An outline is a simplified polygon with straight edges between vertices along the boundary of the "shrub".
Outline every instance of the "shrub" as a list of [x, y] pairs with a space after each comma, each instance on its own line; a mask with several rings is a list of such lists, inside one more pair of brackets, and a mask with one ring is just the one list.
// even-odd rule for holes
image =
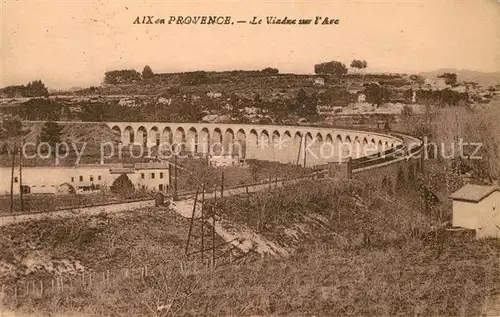
[[132, 195], [134, 191], [134, 187], [132, 183], [128, 177], [125, 173], [123, 173], [116, 179], [114, 181], [110, 188], [113, 193], [122, 195], [128, 197]]

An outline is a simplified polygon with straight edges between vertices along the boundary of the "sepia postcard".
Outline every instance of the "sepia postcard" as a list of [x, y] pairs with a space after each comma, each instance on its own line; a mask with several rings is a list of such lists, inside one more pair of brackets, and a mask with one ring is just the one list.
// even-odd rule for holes
[[213, 316], [500, 316], [500, 0], [263, 1], [223, 0], [219, 1], [1, 0], [0, 9], [0, 317]]

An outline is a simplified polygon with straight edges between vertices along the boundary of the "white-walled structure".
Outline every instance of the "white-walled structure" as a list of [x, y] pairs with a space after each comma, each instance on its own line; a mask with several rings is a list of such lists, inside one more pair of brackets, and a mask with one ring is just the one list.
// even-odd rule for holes
[[221, 155], [217, 156], [211, 155], [209, 157], [209, 164], [212, 166], [219, 167], [236, 166], [240, 166], [244, 164], [243, 160], [240, 161], [240, 160], [239, 156], [235, 155]]
[[492, 186], [474, 185], [468, 184], [459, 189], [450, 196], [453, 200], [453, 226], [466, 228], [476, 230], [476, 234], [477, 238], [485, 238], [489, 237], [500, 238], [500, 189], [496, 187]]
[[[47, 193], [57, 194], [67, 192], [70, 184], [77, 193], [89, 192], [97, 190], [109, 188], [115, 179], [119, 177], [122, 173], [126, 174], [134, 185], [139, 189], [143, 189], [157, 191], [167, 191], [169, 184], [169, 167], [167, 163], [137, 163], [130, 166], [119, 164], [81, 165], [70, 167], [23, 167], [22, 172], [22, 182], [24, 194]], [[6, 195], [10, 193], [11, 167], [0, 167], [0, 195]], [[20, 180], [19, 167], [17, 166], [14, 171], [14, 194], [18, 195], [20, 190], [19, 185]]]

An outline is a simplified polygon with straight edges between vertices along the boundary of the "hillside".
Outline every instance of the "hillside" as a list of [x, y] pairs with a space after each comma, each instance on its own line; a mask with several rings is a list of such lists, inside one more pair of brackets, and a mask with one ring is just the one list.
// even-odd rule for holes
[[[2, 280], [9, 290], [14, 281], [23, 290], [26, 282], [60, 273], [67, 277], [73, 276], [77, 282], [82, 274], [88, 282], [88, 274], [94, 273], [94, 285], [81, 287], [78, 282], [58, 294], [34, 295], [6, 302], [7, 307], [49, 315], [76, 311], [86, 316], [101, 316], [188, 315], [192, 316], [253, 315], [408, 316], [453, 315], [472, 316], [482, 314], [486, 299], [500, 282], [500, 267], [497, 260], [500, 244], [496, 241], [478, 241], [461, 238], [449, 239], [436, 233], [426, 234], [432, 229], [433, 221], [417, 214], [417, 208], [401, 207], [405, 205], [417, 206], [404, 191], [392, 198], [356, 183], [346, 185], [315, 181], [293, 186], [287, 190], [300, 194], [293, 198], [280, 190], [252, 195], [239, 201], [227, 200], [226, 213], [222, 215], [227, 225], [232, 222], [234, 230], [250, 230], [279, 246], [291, 251], [288, 257], [267, 256], [229, 265], [221, 265], [214, 270], [199, 266], [199, 254], [186, 259], [183, 253], [190, 221], [170, 211], [154, 209], [132, 212], [118, 217], [101, 216], [67, 220], [50, 220], [1, 228]], [[125, 268], [155, 267], [150, 273], [127, 278], [116, 278]], [[195, 233], [192, 250], [199, 248], [200, 234], [199, 228]], [[266, 207], [265, 221], [259, 223], [263, 202]]]
[[494, 86], [500, 84], [500, 72], [484, 72], [474, 71], [462, 69], [439, 69], [434, 71], [428, 72], [422, 72], [418, 74], [426, 78], [435, 79], [439, 75], [447, 72], [450, 73], [455, 73], [458, 77], [458, 81], [463, 82], [476, 82], [480, 85], [484, 87]]

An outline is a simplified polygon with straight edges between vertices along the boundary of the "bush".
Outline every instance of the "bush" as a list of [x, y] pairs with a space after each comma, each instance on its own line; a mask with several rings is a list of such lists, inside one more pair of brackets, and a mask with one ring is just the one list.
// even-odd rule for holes
[[134, 187], [132, 183], [128, 177], [125, 173], [123, 173], [116, 179], [114, 181], [110, 188], [113, 193], [122, 195], [128, 197], [130, 197], [134, 192]]
[[279, 72], [280, 71], [276, 68], [269, 67], [265, 68], [261, 71], [261, 72], [265, 74], [278, 74]]
[[104, 83], [109, 84], [128, 84], [136, 82], [141, 80], [142, 78], [141, 74], [135, 70], [131, 69], [127, 70], [117, 70], [109, 71], [105, 73]]

